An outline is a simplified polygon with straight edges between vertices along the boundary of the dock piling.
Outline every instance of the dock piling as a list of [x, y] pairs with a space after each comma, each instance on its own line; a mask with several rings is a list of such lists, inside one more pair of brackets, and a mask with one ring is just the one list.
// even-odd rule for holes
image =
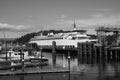
[[52, 57], [53, 67], [57, 66], [56, 65], [56, 42], [54, 40], [52, 43]]

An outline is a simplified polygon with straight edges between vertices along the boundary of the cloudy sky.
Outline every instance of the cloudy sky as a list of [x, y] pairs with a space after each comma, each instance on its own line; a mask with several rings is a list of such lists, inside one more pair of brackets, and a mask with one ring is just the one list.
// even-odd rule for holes
[[111, 25], [119, 26], [120, 24], [120, 0], [0, 0], [0, 38], [3, 37], [3, 31], [6, 35], [6, 37], [12, 38], [19, 37], [27, 33], [34, 32], [38, 31], [42, 29], [59, 29], [72, 30], [73, 28], [74, 27], [72, 25], [75, 19], [77, 27], [79, 29], [86, 29], [90, 30], [87, 32], [93, 33], [93, 30], [100, 25], [108, 25], [113, 26]]

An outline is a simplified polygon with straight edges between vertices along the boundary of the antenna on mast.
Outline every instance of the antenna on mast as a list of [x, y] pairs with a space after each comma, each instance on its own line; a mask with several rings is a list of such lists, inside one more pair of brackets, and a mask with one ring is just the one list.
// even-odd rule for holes
[[39, 35], [43, 36], [43, 29], [41, 29], [41, 34]]
[[74, 19], [74, 25], [73, 23], [74, 30], [78, 30], [76, 28], [76, 24]]

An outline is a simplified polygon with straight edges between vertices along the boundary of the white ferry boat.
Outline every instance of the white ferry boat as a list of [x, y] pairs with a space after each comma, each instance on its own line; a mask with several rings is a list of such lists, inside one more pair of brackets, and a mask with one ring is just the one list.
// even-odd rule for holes
[[72, 31], [61, 33], [56, 34], [50, 33], [46, 36], [41, 35], [39, 36], [35, 36], [35, 37], [31, 39], [29, 43], [35, 43], [39, 46], [46, 48], [50, 48], [52, 46], [52, 42], [55, 41], [56, 43], [56, 47], [59, 48], [65, 49], [66, 48], [77, 48], [77, 44], [78, 42], [81, 43], [91, 42], [95, 42], [98, 40], [96, 39], [91, 39], [90, 36], [89, 37], [86, 33], [86, 30], [76, 30], [76, 27], [74, 23], [74, 30]]

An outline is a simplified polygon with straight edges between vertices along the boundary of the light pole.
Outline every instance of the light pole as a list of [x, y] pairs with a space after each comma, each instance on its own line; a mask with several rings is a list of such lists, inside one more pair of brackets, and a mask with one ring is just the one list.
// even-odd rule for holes
[[42, 46], [41, 48], [41, 70], [43, 68], [42, 65], [43, 60], [42, 59], [42, 54], [43, 56], [42, 50]]
[[68, 80], [70, 80], [70, 60], [71, 56], [70, 58], [70, 52], [68, 50], [68, 69], [69, 71]]
[[68, 50], [68, 67], [70, 73], [70, 52]]
[[65, 68], [66, 66], [64, 64], [64, 59], [65, 61], [64, 56], [64, 54], [62, 54], [62, 67]]

